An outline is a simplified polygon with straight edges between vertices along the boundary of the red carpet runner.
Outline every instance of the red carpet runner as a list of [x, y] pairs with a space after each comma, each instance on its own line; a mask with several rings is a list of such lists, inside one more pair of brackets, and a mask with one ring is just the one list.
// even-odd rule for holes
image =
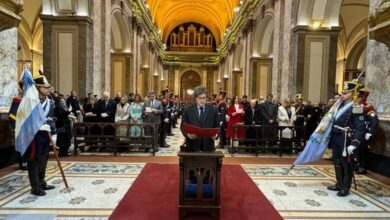
[[[178, 194], [179, 168], [177, 164], [147, 164], [112, 214], [109, 219], [114, 220], [178, 220]], [[221, 220], [246, 220], [263, 219], [267, 220], [282, 219], [282, 218], [241, 167], [237, 165], [223, 165], [222, 171], [221, 194]], [[205, 216], [188, 216], [187, 220], [198, 219], [212, 219], [211, 217]]]

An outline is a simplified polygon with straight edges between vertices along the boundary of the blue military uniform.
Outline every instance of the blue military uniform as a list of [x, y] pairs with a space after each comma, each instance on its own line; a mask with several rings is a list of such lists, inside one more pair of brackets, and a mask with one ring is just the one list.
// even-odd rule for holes
[[[337, 182], [335, 186], [328, 187], [329, 190], [339, 191], [337, 195], [340, 196], [344, 196], [348, 195], [351, 186], [353, 174], [353, 159], [349, 152], [348, 148], [355, 148], [354, 154], [364, 140], [365, 130], [365, 116], [363, 110], [360, 106], [355, 106], [351, 100], [349, 103], [343, 103], [339, 108], [337, 112], [331, 135], [330, 143], [329, 144], [333, 151], [333, 157], [335, 169], [336, 179]], [[356, 88], [353, 89], [355, 92]]]
[[364, 88], [363, 88], [359, 90], [359, 97], [362, 97], [361, 101], [360, 101], [364, 111], [366, 128], [365, 138], [361, 144], [361, 147], [359, 148], [356, 167], [356, 173], [359, 174], [365, 174], [367, 169], [368, 161], [369, 148], [368, 147], [368, 142], [370, 138], [375, 132], [379, 124], [379, 120], [375, 110], [374, 106], [366, 103], [366, 100], [369, 94], [369, 92]]
[[[48, 109], [48, 112], [45, 124], [41, 126], [41, 128], [36, 134], [32, 142], [26, 152], [25, 155], [27, 158], [28, 174], [31, 187], [32, 188], [31, 193], [37, 196], [43, 196], [47, 194], [43, 190], [49, 190], [54, 188], [54, 186], [48, 185], [45, 180], [45, 174], [50, 148], [51, 141], [48, 133], [55, 134], [54, 104], [53, 100], [46, 98], [45, 100], [41, 100], [42, 106], [44, 110]], [[45, 87], [50, 87], [50, 85], [42, 74], [34, 77], [35, 85], [38, 87], [42, 86]]]

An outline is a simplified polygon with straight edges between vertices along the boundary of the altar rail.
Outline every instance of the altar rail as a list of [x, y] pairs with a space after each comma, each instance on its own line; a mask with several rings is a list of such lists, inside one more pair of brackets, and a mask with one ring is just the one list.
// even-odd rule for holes
[[[305, 126], [288, 126], [266, 125], [251, 125], [237, 124], [232, 126], [233, 136], [232, 141], [241, 141], [241, 145], [233, 146], [233, 142], [228, 149], [233, 157], [235, 150], [244, 149], [255, 153], [257, 157], [259, 151], [263, 150], [268, 151], [277, 151], [281, 158], [283, 150], [289, 150], [298, 152], [302, 150], [306, 143], [306, 138], [307, 136]], [[283, 129], [291, 129], [291, 138], [286, 138], [282, 136]], [[243, 139], [239, 139], [237, 136], [238, 129], [243, 129], [245, 137]]]
[[[105, 148], [113, 148], [114, 154], [116, 156], [119, 148], [130, 148], [132, 149], [137, 148], [141, 150], [151, 148], [154, 157], [157, 149], [157, 145], [159, 124], [153, 123], [144, 123], [140, 124], [130, 123], [102, 123], [88, 122], [86, 123], [76, 123], [73, 125], [74, 155], [78, 155], [78, 150], [82, 144], [92, 147]], [[138, 130], [139, 135], [132, 136], [130, 130], [132, 127]]]

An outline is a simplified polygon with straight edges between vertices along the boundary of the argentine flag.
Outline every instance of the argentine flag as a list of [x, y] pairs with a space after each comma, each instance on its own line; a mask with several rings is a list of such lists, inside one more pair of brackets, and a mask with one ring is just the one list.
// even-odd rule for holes
[[295, 165], [299, 165], [304, 164], [315, 161], [320, 159], [325, 151], [329, 143], [334, 122], [340, 106], [342, 101], [340, 97], [331, 108], [325, 115], [321, 121], [316, 129], [310, 137], [302, 153], [298, 157], [293, 164], [290, 169], [292, 169]]
[[34, 81], [31, 73], [29, 69], [25, 68], [22, 74], [21, 80], [23, 80], [24, 86], [24, 90], [21, 102], [18, 109], [16, 116], [15, 137], [15, 147], [17, 152], [18, 150], [23, 156], [31, 142], [33, 141], [34, 137], [40, 128], [46, 121], [45, 113], [39, 98], [39, 92], [34, 84]]

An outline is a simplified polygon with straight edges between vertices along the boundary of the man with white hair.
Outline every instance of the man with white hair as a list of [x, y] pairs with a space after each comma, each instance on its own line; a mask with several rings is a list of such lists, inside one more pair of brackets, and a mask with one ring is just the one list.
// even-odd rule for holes
[[102, 99], [100, 99], [97, 103], [98, 113], [99, 121], [102, 122], [115, 122], [116, 104], [116, 102], [111, 99], [110, 98], [110, 94], [108, 91], [104, 91], [102, 94]]

